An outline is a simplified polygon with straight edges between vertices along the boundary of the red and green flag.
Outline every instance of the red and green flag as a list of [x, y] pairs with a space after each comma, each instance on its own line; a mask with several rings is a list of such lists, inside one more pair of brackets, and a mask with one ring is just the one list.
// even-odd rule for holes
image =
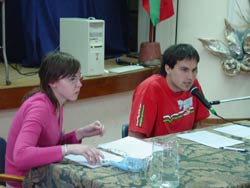
[[154, 26], [155, 26], [160, 22], [174, 15], [174, 13], [173, 0], [143, 0], [143, 6], [146, 11], [147, 11], [150, 16], [151, 21], [153, 25]]

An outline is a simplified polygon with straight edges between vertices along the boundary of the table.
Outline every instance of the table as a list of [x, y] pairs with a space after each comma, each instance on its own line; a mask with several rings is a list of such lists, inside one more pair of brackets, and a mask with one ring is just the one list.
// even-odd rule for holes
[[[164, 137], [174, 138], [178, 140], [181, 149], [180, 156], [180, 167], [179, 171], [180, 177], [180, 183], [179, 188], [190, 188], [217, 187], [243, 188], [250, 187], [250, 153], [242, 153], [233, 151], [214, 149], [188, 140], [182, 139], [173, 134]], [[65, 160], [61, 162], [52, 164], [31, 170], [29, 174], [25, 179], [23, 187], [29, 187], [29, 183], [33, 183], [36, 188], [63, 188], [73, 187], [98, 188], [127, 187], [137, 187], [150, 188], [151, 186], [146, 174], [134, 174], [123, 171], [113, 167], [104, 167], [93, 169]], [[244, 143], [239, 146], [250, 150], [250, 139], [243, 139]], [[226, 124], [204, 128], [204, 130], [208, 130], [212, 131], [216, 127], [226, 126]], [[242, 124], [250, 126], [250, 121], [243, 121]], [[215, 132], [222, 135], [224, 133]]]

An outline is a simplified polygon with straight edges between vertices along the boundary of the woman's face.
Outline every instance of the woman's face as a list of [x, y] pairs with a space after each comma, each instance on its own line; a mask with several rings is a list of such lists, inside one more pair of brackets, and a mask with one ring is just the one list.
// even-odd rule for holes
[[81, 80], [82, 80], [80, 69], [76, 74], [70, 77], [66, 77], [58, 80], [54, 82], [49, 84], [53, 92], [60, 104], [61, 105], [63, 105], [67, 100], [72, 101], [73, 101], [77, 100], [80, 90], [80, 89], [82, 86]]

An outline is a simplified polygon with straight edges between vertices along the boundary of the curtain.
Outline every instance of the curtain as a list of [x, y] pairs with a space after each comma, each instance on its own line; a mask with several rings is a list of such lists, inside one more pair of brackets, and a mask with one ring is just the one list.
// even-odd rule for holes
[[59, 21], [60, 17], [76, 17], [83, 18], [94, 17], [97, 19], [101, 19], [105, 21], [105, 57], [112, 57], [128, 52], [128, 35], [129, 31], [128, 24], [128, 15], [127, 0], [20, 0], [8, 0], [6, 3], [6, 29], [7, 37], [6, 41], [7, 45], [7, 54], [10, 61], [18, 62], [27, 67], [39, 67], [42, 57], [49, 52], [55, 50], [59, 50]]

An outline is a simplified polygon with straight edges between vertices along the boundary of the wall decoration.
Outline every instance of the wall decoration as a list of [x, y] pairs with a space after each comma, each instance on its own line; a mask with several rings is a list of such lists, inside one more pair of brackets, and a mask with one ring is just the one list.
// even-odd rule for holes
[[199, 40], [205, 48], [215, 56], [219, 57], [221, 60], [222, 69], [226, 75], [233, 76], [234, 76], [240, 73], [245, 73], [250, 76], [250, 28], [248, 28], [241, 32], [235, 28], [232, 27], [232, 26], [226, 18], [225, 20], [225, 32], [224, 34], [226, 42], [214, 39], [199, 39]]
[[225, 38], [225, 43], [224, 41], [212, 39], [213, 40], [199, 39], [205, 48], [214, 55], [221, 59], [221, 67], [225, 74], [231, 76], [235, 76], [241, 73], [246, 75], [250, 75], [250, 16], [249, 18], [250, 12], [250, 0], [228, 0], [228, 12], [227, 19], [225, 19], [225, 30], [224, 34]]

